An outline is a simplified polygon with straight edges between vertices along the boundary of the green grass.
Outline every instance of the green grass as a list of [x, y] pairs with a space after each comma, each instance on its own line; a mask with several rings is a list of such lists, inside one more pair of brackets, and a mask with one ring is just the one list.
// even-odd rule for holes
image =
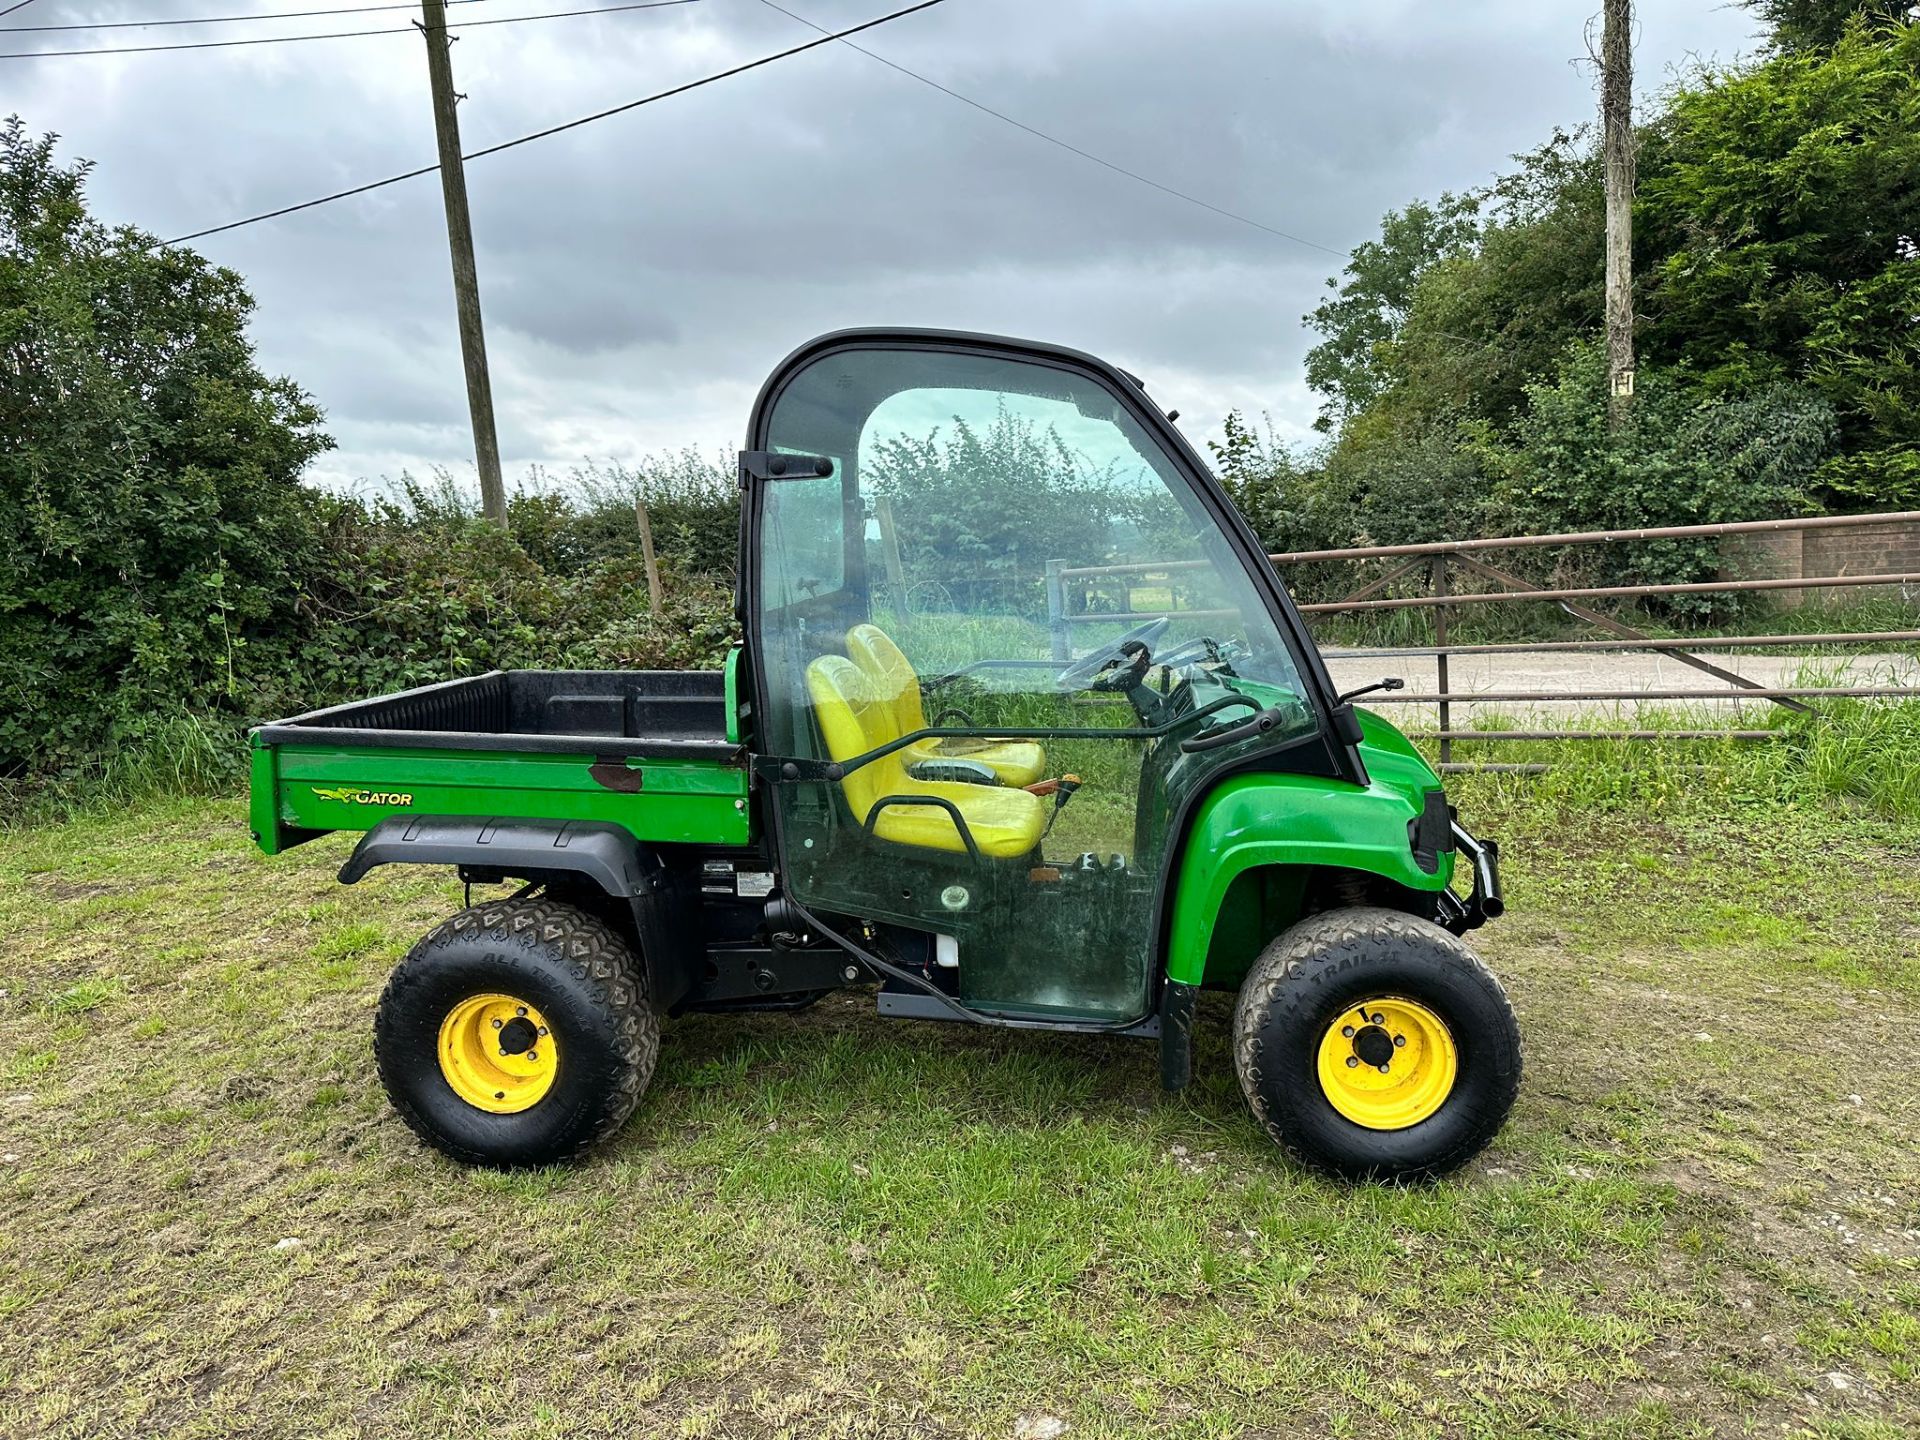
[[[1874, 701], [1841, 698], [1819, 700], [1816, 713], [1800, 714], [1754, 704], [1735, 717], [1722, 708], [1631, 705], [1612, 715], [1520, 715], [1476, 707], [1471, 724], [1481, 730], [1630, 728], [1643, 730], [1766, 729], [1773, 733], [1769, 740], [1576, 741], [1455, 741], [1452, 760], [1462, 764], [1532, 764], [1552, 767], [1543, 774], [1475, 777], [1467, 783], [1510, 804], [1662, 814], [1686, 808], [1835, 802], [1863, 807], [1889, 818], [1920, 822], [1920, 701]], [[1797, 684], [1833, 684], [1816, 662], [1802, 669]], [[1430, 760], [1437, 758], [1437, 742], [1418, 741]]]
[[0, 1410], [13, 1434], [330, 1435], [1012, 1436], [1024, 1416], [1066, 1420], [1073, 1436], [1678, 1437], [1743, 1434], [1894, 1437], [1920, 1427], [1920, 1106], [1905, 1059], [1920, 1015], [1920, 829], [1868, 803], [1682, 793], [1656, 813], [1473, 779], [1457, 787], [1466, 815], [1505, 842], [1512, 912], [1477, 938], [1514, 998], [1528, 1046], [1528, 1076], [1511, 1123], [1486, 1156], [1458, 1179], [1424, 1188], [1340, 1187], [1283, 1163], [1250, 1121], [1229, 1071], [1223, 1000], [1203, 1007], [1198, 1083], [1177, 1099], [1158, 1093], [1153, 1050], [1121, 1041], [882, 1022], [853, 994], [796, 1017], [697, 1018], [670, 1023], [655, 1084], [620, 1137], [584, 1166], [505, 1176], [460, 1170], [417, 1145], [384, 1105], [367, 1048], [372, 1002], [404, 946], [458, 903], [458, 888], [436, 872], [384, 871], [347, 890], [332, 882], [344, 836], [268, 860], [249, 848], [238, 803], [175, 801], [0, 836], [0, 1334]]
[[83, 815], [137, 806], [172, 797], [211, 795], [232, 789], [241, 776], [246, 752], [238, 725], [185, 712], [156, 718], [149, 731], [75, 767], [51, 773], [0, 779], [0, 825], [50, 823]]

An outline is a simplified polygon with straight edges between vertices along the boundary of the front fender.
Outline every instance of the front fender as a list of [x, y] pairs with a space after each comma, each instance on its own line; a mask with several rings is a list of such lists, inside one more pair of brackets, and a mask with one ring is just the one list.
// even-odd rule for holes
[[1256, 773], [1225, 780], [1203, 801], [1188, 830], [1176, 871], [1176, 893], [1167, 944], [1167, 979], [1187, 985], [1201, 985], [1222, 906], [1236, 878], [1261, 866], [1336, 867], [1371, 873], [1416, 891], [1444, 890], [1451, 878], [1454, 854], [1441, 853], [1433, 870], [1422, 869], [1410, 840], [1409, 824], [1419, 818], [1427, 802], [1425, 794], [1380, 777], [1365, 787], [1308, 776]]

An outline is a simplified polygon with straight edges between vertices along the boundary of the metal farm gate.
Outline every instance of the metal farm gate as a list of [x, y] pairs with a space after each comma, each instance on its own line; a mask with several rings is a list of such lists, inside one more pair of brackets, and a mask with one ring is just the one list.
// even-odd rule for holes
[[[1492, 704], [1766, 701], [1799, 712], [1815, 711], [1820, 698], [1920, 698], [1920, 687], [1900, 685], [1768, 685], [1728, 669], [1696, 651], [1920, 645], [1920, 628], [1790, 634], [1653, 637], [1585, 602], [1763, 592], [1834, 592], [1862, 586], [1899, 587], [1905, 599], [1920, 585], [1920, 569], [1756, 578], [1729, 577], [1673, 584], [1562, 586], [1530, 580], [1484, 558], [1498, 552], [1666, 541], [1709, 540], [1883, 526], [1920, 527], [1920, 511], [1600, 531], [1290, 552], [1269, 556], [1284, 579], [1310, 565], [1350, 565], [1359, 584], [1340, 598], [1299, 604], [1307, 617], [1421, 611], [1430, 619], [1430, 643], [1343, 649], [1324, 647], [1328, 660], [1430, 658], [1436, 666], [1434, 691], [1373, 694], [1366, 704], [1432, 706], [1439, 726], [1409, 734], [1437, 741], [1442, 770], [1542, 770], [1544, 765], [1462, 765], [1452, 759], [1455, 741], [1768, 739], [1779, 732], [1728, 725], [1685, 729], [1456, 729], [1455, 708]], [[1712, 688], [1453, 689], [1453, 657], [1557, 653], [1645, 652], [1665, 655], [1720, 683]], [[1084, 567], [1048, 566], [1048, 608], [1057, 652], [1070, 650], [1072, 626], [1138, 621], [1141, 611], [1099, 603], [1116, 589], [1172, 578], [1183, 563]], [[1469, 644], [1451, 642], [1452, 622], [1467, 607], [1552, 602], [1605, 637]]]

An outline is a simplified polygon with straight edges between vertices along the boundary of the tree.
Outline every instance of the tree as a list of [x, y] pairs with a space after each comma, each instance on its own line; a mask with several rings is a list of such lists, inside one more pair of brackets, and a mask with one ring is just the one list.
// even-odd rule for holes
[[[1633, 261], [1635, 362], [1642, 376], [1659, 369], [1695, 399], [1748, 397], [1782, 384], [1812, 391], [1837, 417], [1837, 438], [1813, 486], [1817, 503], [1839, 510], [1920, 506], [1920, 235], [1920, 24], [1872, 25], [1854, 20], [1828, 46], [1782, 49], [1729, 70], [1701, 70], [1670, 91], [1636, 136]], [[1575, 346], [1600, 334], [1605, 231], [1601, 156], [1588, 131], [1558, 133], [1480, 196], [1477, 231], [1414, 270], [1392, 307], [1358, 305], [1369, 292], [1355, 285], [1350, 310], [1322, 307], [1348, 343], [1317, 371], [1353, 464], [1370, 445], [1432, 445], [1436, 429], [1507, 436], [1531, 406], [1530, 388], [1559, 382]], [[1394, 250], [1385, 232], [1369, 258]]]
[[1910, 15], [1911, 0], [1744, 0], [1748, 8], [1754, 11], [1767, 25], [1772, 43], [1782, 51], [1802, 51], [1829, 48], [1837, 43], [1856, 19], [1870, 26], [1900, 23]]
[[1306, 373], [1309, 384], [1326, 398], [1316, 427], [1327, 431], [1375, 402], [1392, 381], [1386, 349], [1398, 337], [1421, 277], [1437, 263], [1464, 250], [1478, 235], [1478, 198], [1443, 194], [1437, 205], [1418, 200], [1383, 217], [1380, 238], [1356, 246], [1344, 270], [1344, 280], [1329, 279], [1326, 284], [1334, 293], [1303, 320], [1325, 338], [1306, 354]]
[[0, 773], [72, 761], [110, 739], [136, 738], [160, 717], [223, 700], [236, 704], [245, 690], [246, 648], [255, 635], [291, 620], [316, 537], [312, 500], [296, 483], [303, 466], [331, 442], [319, 431], [320, 412], [291, 381], [266, 377], [256, 366], [245, 328], [253, 303], [238, 275], [129, 227], [109, 228], [88, 215], [84, 192], [88, 163], [58, 164], [54, 136], [31, 137], [15, 116], [0, 127]]
[[1832, 504], [1901, 508], [1920, 499], [1920, 270], [1920, 25], [1876, 32], [1853, 25], [1830, 49], [1781, 54], [1752, 69], [1709, 77], [1675, 95], [1654, 139], [1660, 155], [1641, 187], [1640, 215], [1654, 254], [1646, 287], [1643, 342], [1649, 359], [1689, 365], [1713, 393], [1744, 391], [1777, 380], [1805, 381], [1825, 397], [1840, 418], [1841, 453], [1822, 478]]
[[1545, 144], [1518, 158], [1520, 166], [1476, 196], [1481, 221], [1477, 235], [1422, 270], [1395, 337], [1378, 348], [1378, 365], [1385, 382], [1375, 403], [1417, 429], [1434, 420], [1477, 419], [1504, 424], [1524, 402], [1525, 386], [1558, 363], [1571, 337], [1592, 331], [1602, 303], [1604, 215], [1601, 167], [1590, 127], [1557, 131]]

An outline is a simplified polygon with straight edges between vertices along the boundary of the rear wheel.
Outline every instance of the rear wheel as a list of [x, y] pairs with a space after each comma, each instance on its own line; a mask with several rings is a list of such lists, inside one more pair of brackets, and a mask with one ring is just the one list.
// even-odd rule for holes
[[375, 1023], [375, 1054], [382, 1082], [399, 1115], [421, 1138], [458, 1161], [502, 1168], [538, 1165], [575, 1157], [617, 1130], [634, 1109], [658, 1058], [659, 1023], [648, 1002], [642, 969], [628, 944], [605, 922], [573, 906], [537, 899], [481, 906], [456, 914], [421, 940], [395, 969], [381, 998]]
[[1357, 1178], [1422, 1178], [1454, 1170], [1483, 1149], [1503, 1123], [1518, 1090], [1522, 1051], [1516, 1021], [1500, 983], [1464, 943], [1434, 923], [1395, 911], [1355, 907], [1312, 916], [1280, 935], [1257, 960], [1243, 983], [1235, 1013], [1233, 1040], [1236, 1068], [1253, 1113], [1274, 1140], [1302, 1161], [1339, 1175]]

